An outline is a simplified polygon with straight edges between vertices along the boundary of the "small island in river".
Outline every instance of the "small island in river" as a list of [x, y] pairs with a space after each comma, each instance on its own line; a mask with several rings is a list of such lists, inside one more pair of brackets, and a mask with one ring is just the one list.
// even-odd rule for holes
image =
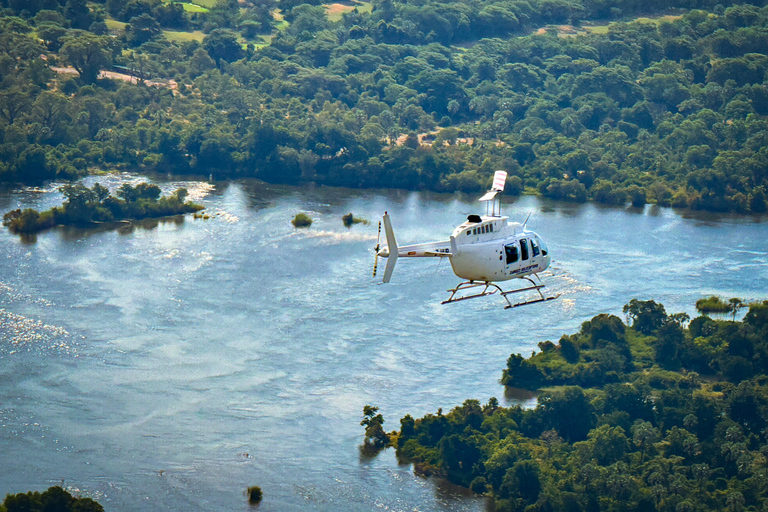
[[205, 208], [200, 205], [185, 201], [189, 191], [181, 187], [168, 196], [161, 196], [161, 190], [156, 184], [140, 183], [135, 186], [124, 184], [112, 195], [106, 187], [96, 183], [91, 189], [81, 184], [65, 185], [59, 189], [66, 199], [62, 206], [41, 212], [30, 208], [13, 210], [3, 215], [3, 225], [8, 227], [11, 232], [18, 234], [34, 234], [58, 225], [73, 226], [91, 226], [95, 224], [125, 222], [135, 220], [165, 217], [195, 212]]

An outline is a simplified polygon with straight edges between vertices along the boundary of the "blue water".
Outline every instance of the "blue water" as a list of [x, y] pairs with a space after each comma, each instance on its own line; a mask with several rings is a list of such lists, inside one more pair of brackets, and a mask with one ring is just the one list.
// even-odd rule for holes
[[[391, 284], [381, 286], [371, 275], [377, 220], [386, 209], [391, 215], [398, 241], [403, 244], [446, 238], [468, 213], [483, 213], [475, 198], [415, 193], [278, 187], [257, 182], [209, 185], [201, 182], [160, 183], [167, 191], [184, 184], [211, 216], [115, 231], [52, 230], [26, 242], [2, 229], [0, 242], [0, 495], [63, 485], [99, 501], [109, 510], [250, 510], [243, 493], [248, 485], [259, 485], [265, 493], [260, 511], [482, 511], [486, 503], [440, 481], [414, 476], [409, 465], [398, 465], [391, 449], [372, 459], [360, 455], [362, 406], [378, 405], [389, 429], [398, 429], [400, 417], [450, 409], [469, 398], [533, 405], [533, 398], [505, 397], [499, 379], [510, 352], [529, 354], [539, 342], [576, 331], [582, 322], [601, 312], [623, 315], [620, 308], [633, 298], [656, 299], [671, 313], [684, 311], [695, 317], [694, 301], [710, 294], [747, 299], [767, 299], [768, 224], [760, 219], [731, 217], [684, 217], [671, 210], [649, 206], [642, 210], [545, 202], [531, 197], [508, 201], [503, 210], [514, 220], [525, 220], [547, 243], [553, 256], [552, 274], [544, 278], [549, 292], [562, 294], [556, 301], [505, 311], [500, 296], [442, 306], [447, 290], [458, 282], [447, 263], [433, 259], [399, 259]], [[19, 207], [47, 208], [61, 203], [61, 196], [51, 187], [0, 194], [0, 212]], [[295, 230], [289, 220], [303, 210], [315, 220], [309, 229]], [[340, 216], [350, 212], [375, 222], [346, 229]], [[117, 175], [97, 179], [113, 188], [133, 177]]]

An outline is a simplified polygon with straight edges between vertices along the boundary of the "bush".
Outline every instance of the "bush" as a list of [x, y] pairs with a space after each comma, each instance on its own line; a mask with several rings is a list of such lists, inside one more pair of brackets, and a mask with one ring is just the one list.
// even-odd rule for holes
[[697, 310], [702, 313], [719, 313], [723, 314], [731, 312], [731, 305], [716, 296], [710, 296], [712, 297], [698, 299], [695, 306]]
[[249, 503], [256, 504], [260, 503], [263, 497], [262, 489], [258, 486], [251, 486], [247, 488], [247, 494]]
[[297, 228], [306, 227], [310, 227], [313, 221], [307, 214], [303, 213], [298, 213], [291, 222], [292, 222], [293, 226]]
[[369, 224], [369, 221], [363, 218], [355, 217], [350, 211], [350, 213], [342, 216], [342, 220], [345, 227], [350, 228], [355, 224], [362, 223], [365, 225]]

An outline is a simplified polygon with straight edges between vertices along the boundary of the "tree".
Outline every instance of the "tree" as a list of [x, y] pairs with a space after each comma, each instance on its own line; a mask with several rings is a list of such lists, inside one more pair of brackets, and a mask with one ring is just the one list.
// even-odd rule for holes
[[110, 50], [110, 40], [108, 36], [97, 36], [81, 30], [73, 30], [71, 35], [61, 38], [64, 42], [60, 54], [79, 72], [81, 81], [88, 84], [96, 82], [100, 69], [111, 64], [112, 58]]
[[745, 307], [745, 305], [741, 299], [737, 298], [730, 298], [729, 301], [729, 309], [733, 316], [733, 321], [735, 321], [735, 317], [738, 312], [741, 308]]
[[162, 34], [159, 23], [151, 15], [144, 13], [139, 16], [131, 18], [129, 23], [125, 28], [126, 37], [131, 46], [139, 46], [146, 42], [154, 39]]
[[637, 420], [632, 426], [631, 431], [634, 444], [641, 450], [641, 464], [645, 456], [647, 449], [655, 443], [658, 442], [661, 437], [659, 430], [653, 426], [649, 421]]
[[222, 29], [216, 29], [203, 39], [203, 47], [211, 58], [218, 62], [222, 61], [231, 62], [241, 59], [244, 53], [242, 48], [237, 39], [237, 34], [230, 30]]
[[632, 326], [639, 332], [646, 335], [650, 335], [662, 326], [667, 317], [666, 313], [663, 306], [651, 300], [647, 301], [640, 301], [636, 299], [632, 299], [629, 304], [626, 304], [623, 308], [623, 312], [629, 316], [632, 320]]
[[363, 409], [364, 418], [359, 425], [365, 426], [365, 436], [364, 440], [365, 446], [377, 450], [387, 447], [390, 443], [389, 437], [386, 433], [383, 428], [384, 419], [382, 415], [377, 413], [379, 409], [369, 405], [365, 405]]
[[87, 223], [93, 221], [94, 211], [94, 203], [97, 199], [97, 193], [83, 185], [79, 184], [73, 185], [63, 185], [59, 190], [65, 196], [64, 211], [69, 221], [75, 224]]
[[22, 90], [20, 86], [14, 86], [0, 92], [0, 116], [9, 124], [13, 124], [20, 115], [28, 110], [32, 103], [32, 100], [28, 92]]
[[49, 51], [58, 51], [61, 47], [61, 39], [67, 34], [67, 29], [58, 24], [51, 22], [45, 22], [37, 26], [36, 29], [38, 35], [44, 42]]
[[539, 399], [537, 409], [540, 410], [547, 425], [558, 432], [562, 437], [570, 442], [578, 441], [586, 439], [589, 432], [595, 425], [595, 409], [587, 399], [582, 389], [578, 387], [567, 387], [565, 391], [542, 395]]
[[190, 74], [194, 77], [201, 75], [207, 71], [216, 68], [216, 62], [211, 58], [206, 50], [202, 48], [198, 48], [194, 50], [191, 60], [190, 58]]
[[88, 29], [95, 20], [93, 13], [90, 10], [85, 0], [67, 0], [64, 12], [73, 29], [80, 29], [84, 30]]

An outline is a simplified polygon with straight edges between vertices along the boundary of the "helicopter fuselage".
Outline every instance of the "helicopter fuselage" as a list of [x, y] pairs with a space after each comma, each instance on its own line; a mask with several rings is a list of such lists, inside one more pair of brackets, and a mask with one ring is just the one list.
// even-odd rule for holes
[[[468, 220], [455, 229], [449, 240], [445, 241], [424, 243], [397, 247], [398, 257], [449, 257], [454, 273], [459, 277], [471, 281], [491, 282], [502, 281], [523, 277], [541, 272], [548, 268], [551, 260], [546, 245], [536, 233], [525, 229], [521, 223], [509, 222], [507, 216], [486, 216], [470, 215]], [[383, 256], [388, 256], [388, 247], [379, 253]]]

